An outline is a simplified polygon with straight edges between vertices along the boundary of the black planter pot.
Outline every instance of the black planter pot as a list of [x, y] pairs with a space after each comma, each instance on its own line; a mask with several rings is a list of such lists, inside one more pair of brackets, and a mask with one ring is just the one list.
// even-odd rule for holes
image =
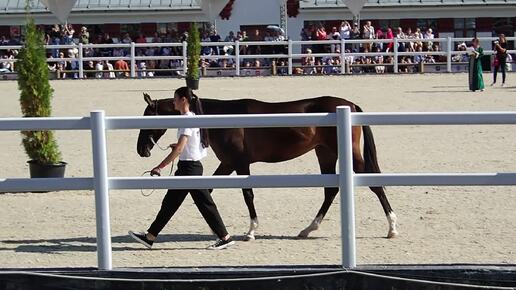
[[199, 81], [198, 79], [194, 79], [186, 78], [186, 83], [187, 87], [193, 90], [197, 90], [199, 87]]
[[30, 178], [62, 178], [64, 177], [66, 162], [61, 162], [57, 164], [41, 164], [31, 160], [27, 162], [29, 164]]

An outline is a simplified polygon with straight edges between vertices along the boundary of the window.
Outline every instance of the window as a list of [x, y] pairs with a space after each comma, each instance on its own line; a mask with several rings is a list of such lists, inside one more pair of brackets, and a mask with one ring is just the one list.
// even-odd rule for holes
[[474, 18], [455, 18], [454, 21], [454, 29], [455, 37], [475, 37], [476, 35], [476, 19]]
[[158, 33], [163, 34], [165, 34], [170, 31], [177, 31], [178, 29], [177, 23], [157, 23], [157, 29]]
[[431, 28], [433, 32], [436, 36], [437, 38], [437, 19], [418, 19], [417, 22], [417, 27], [420, 28], [423, 33], [428, 29]]
[[[387, 31], [387, 27], [388, 29], [389, 27], [394, 30], [393, 31], [399, 27], [400, 25], [400, 20], [398, 19], [393, 19], [389, 20], [379, 20], [379, 29], [380, 27], [383, 31]], [[403, 29], [405, 29], [404, 27]]]

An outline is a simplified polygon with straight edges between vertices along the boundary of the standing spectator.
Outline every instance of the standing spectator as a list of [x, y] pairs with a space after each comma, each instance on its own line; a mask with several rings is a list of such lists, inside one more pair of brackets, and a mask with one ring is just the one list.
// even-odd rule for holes
[[497, 77], [497, 73], [499, 68], [501, 69], [502, 77], [502, 87], [505, 85], [506, 75], [507, 51], [507, 41], [504, 34], [500, 34], [498, 40], [494, 42], [495, 46], [495, 50], [496, 52], [494, 60], [494, 64], [493, 83], [490, 85], [493, 86], [496, 84]]
[[[380, 28], [379, 27], [376, 31], [375, 38], [379, 40], [384, 39], [385, 37], [385, 36], [382, 29]], [[376, 47], [380, 49], [380, 52], [383, 51], [384, 43], [382, 42], [379, 42], [375, 43]]]
[[[50, 44], [55, 45], [60, 45], [61, 43], [61, 31], [58, 24], [57, 26], [57, 24], [52, 27], [49, 37], [50, 35]], [[58, 58], [59, 56], [59, 50], [57, 49], [52, 49], [52, 55], [54, 58]]]
[[[300, 33], [300, 36], [302, 41], [309, 41], [313, 39], [312, 35], [309, 28], [308, 27], [303, 27]], [[306, 49], [311, 48], [311, 45], [307, 44], [305, 44], [301, 45], [301, 51], [306, 51]]]
[[[221, 41], [221, 37], [217, 32], [215, 29], [213, 29], [210, 34], [209, 39], [210, 37], [210, 42], [219, 42]], [[220, 47], [216, 46], [213, 46], [212, 49], [216, 55], [220, 55]]]
[[[325, 28], [322, 24], [320, 24], [317, 29], [316, 32], [316, 40], [322, 41], [323, 40], [327, 40], [328, 38]], [[315, 53], [323, 53], [325, 45], [323, 44], [319, 44], [315, 46], [316, 48]]]
[[224, 41], [227, 42], [235, 42], [237, 40], [235, 35], [233, 31], [230, 31], [228, 35], [228, 37], [227, 35]]
[[79, 37], [82, 44], [89, 44], [89, 38], [90, 36], [88, 30], [87, 32], [87, 27], [83, 26], [82, 25]]
[[[328, 37], [329, 40], [341, 40], [341, 36], [336, 27], [332, 27], [332, 31], [330, 35]], [[335, 53], [336, 49], [338, 49], [340, 46], [340, 44], [332, 44], [331, 43], [330, 48], [331, 53]]]
[[[387, 29], [386, 37], [384, 38], [393, 40], [394, 39], [394, 35], [391, 28], [389, 26]], [[394, 46], [394, 42], [389, 42], [387, 46], [386, 52], [390, 52], [393, 51]]]
[[480, 42], [478, 38], [474, 38], [472, 42], [471, 55], [470, 53], [469, 76], [469, 86], [470, 90], [474, 92], [474, 91], [478, 90], [483, 91], [484, 89], [484, 85], [482, 73], [482, 68], [481, 59], [483, 55], [483, 50], [480, 46]]
[[[201, 54], [204, 55], [212, 55], [214, 51], [213, 50], [211, 46], [201, 46]], [[203, 43], [207, 42], [211, 42], [211, 39], [207, 31], [203, 31], [201, 35], [201, 42]]]
[[341, 39], [343, 39], [347, 40], [351, 38], [351, 32], [352, 30], [350, 25], [348, 21], [344, 21], [341, 23], [340, 30], [340, 35]]
[[[354, 23], [353, 29], [351, 33], [351, 38], [354, 40], [360, 39], [361, 37], [360, 31], [358, 26], [357, 23]], [[352, 52], [359, 52], [360, 44], [358, 43], [353, 43], [352, 46]]]
[[146, 39], [144, 35], [142, 34], [144, 33], [139, 33], [138, 37], [136, 38], [135, 43], [146, 43]]
[[[371, 24], [371, 21], [367, 21], [363, 28], [363, 38], [366, 39], [374, 39], [375, 37], [375, 32], [374, 28]], [[372, 42], [368, 42], [370, 43], [365, 43], [364, 47], [367, 48], [368, 51], [371, 51], [372, 46]]]
[[62, 27], [64, 28], [63, 35], [63, 43], [66, 45], [73, 44], [73, 40], [75, 32], [72, 25], [71, 24], [67, 24]]
[[122, 40], [120, 41], [125, 44], [129, 44], [132, 43], [132, 40], [129, 34], [130, 33], [125, 33], [123, 36]]

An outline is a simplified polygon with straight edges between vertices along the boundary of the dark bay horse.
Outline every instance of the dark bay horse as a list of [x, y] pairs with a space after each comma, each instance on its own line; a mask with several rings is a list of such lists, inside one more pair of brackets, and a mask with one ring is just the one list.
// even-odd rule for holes
[[[257, 162], [267, 162], [272, 163], [286, 161], [300, 156], [315, 149], [321, 173], [326, 174], [335, 174], [338, 154], [336, 127], [308, 127], [304, 128], [244, 128], [208, 129], [210, 145], [221, 163], [213, 175], [228, 175], [235, 171], [240, 175], [250, 175], [250, 164]], [[252, 99], [230, 100], [201, 99], [205, 114], [211, 115], [226, 114], [302, 113], [334, 113], [337, 106], [349, 106], [353, 112], [362, 112], [360, 107], [344, 99], [327, 96], [288, 102], [268, 103]], [[372, 131], [369, 126], [357, 126], [352, 129], [354, 172], [359, 173], [380, 173]], [[335, 197], [338, 192], [338, 188], [324, 188], [325, 197], [322, 205], [313, 221], [299, 233], [299, 237], [307, 237], [312, 231], [317, 230]], [[137, 153], [143, 157], [149, 157], [154, 144], [165, 133], [166, 129], [140, 130], [137, 143]], [[165, 99], [153, 100], [145, 93], [144, 98], [147, 103], [144, 115], [177, 115], [180, 113], [174, 110], [173, 99]], [[381, 186], [369, 188], [377, 195], [385, 213], [389, 224], [388, 238], [395, 237], [398, 233], [396, 227], [396, 217]], [[245, 202], [248, 208], [251, 221], [249, 230], [246, 236], [248, 240], [254, 239], [254, 235], [258, 225], [258, 221], [254, 203], [254, 196], [252, 188], [242, 189]], [[362, 157], [360, 147], [360, 142], [362, 131], [364, 136], [364, 148]]]

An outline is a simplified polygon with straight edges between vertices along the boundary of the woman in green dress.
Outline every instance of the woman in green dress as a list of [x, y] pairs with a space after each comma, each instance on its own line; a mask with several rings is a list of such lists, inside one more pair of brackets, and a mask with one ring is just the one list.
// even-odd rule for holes
[[483, 56], [483, 50], [480, 46], [480, 42], [478, 38], [474, 38], [472, 41], [472, 47], [469, 62], [469, 87], [472, 92], [477, 90], [484, 91], [484, 85], [482, 73], [482, 67], [481, 60]]

